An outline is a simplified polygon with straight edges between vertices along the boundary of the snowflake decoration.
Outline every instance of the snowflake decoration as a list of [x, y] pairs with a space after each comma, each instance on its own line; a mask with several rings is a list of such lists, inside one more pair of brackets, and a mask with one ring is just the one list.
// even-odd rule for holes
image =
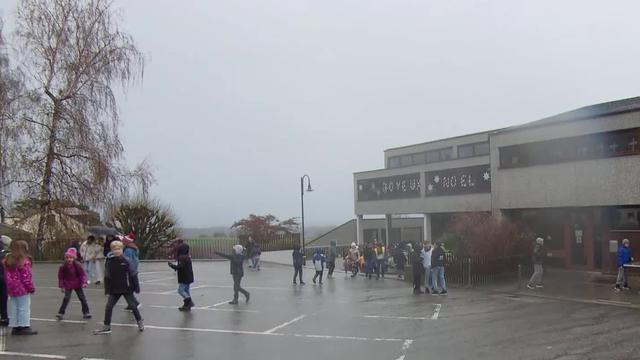
[[358, 187], [359, 191], [363, 191], [363, 186], [361, 183]]
[[434, 178], [434, 181], [437, 185], [440, 181], [440, 178], [437, 174]]
[[490, 173], [487, 171], [485, 171], [483, 175], [483, 179], [486, 181], [489, 181], [491, 178]]
[[433, 191], [433, 185], [431, 184], [429, 184], [427, 188], [429, 192]]

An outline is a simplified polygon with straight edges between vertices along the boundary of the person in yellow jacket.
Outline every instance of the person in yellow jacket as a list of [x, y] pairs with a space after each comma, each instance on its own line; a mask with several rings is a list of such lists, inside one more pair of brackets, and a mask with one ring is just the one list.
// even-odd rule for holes
[[375, 259], [375, 266], [374, 264], [376, 274], [376, 278], [379, 279], [381, 275], [384, 279], [386, 260], [386, 249], [382, 243], [377, 243], [374, 249], [376, 258]]

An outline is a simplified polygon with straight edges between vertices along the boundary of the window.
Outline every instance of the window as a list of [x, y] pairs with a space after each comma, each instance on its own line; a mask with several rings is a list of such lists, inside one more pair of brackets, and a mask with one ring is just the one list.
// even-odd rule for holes
[[474, 155], [474, 146], [472, 145], [460, 145], [462, 146], [458, 146], [458, 158], [464, 158], [473, 157]]
[[451, 147], [449, 148], [443, 149], [439, 151], [440, 153], [440, 160], [442, 161], [451, 160], [453, 157], [453, 152]]
[[405, 155], [401, 157], [401, 166], [403, 166], [404, 167], [413, 165], [412, 156], [410, 155]]
[[481, 142], [483, 143], [478, 143], [474, 144], [474, 155], [476, 156], [480, 156], [487, 155], [490, 153], [490, 149], [489, 142]]
[[390, 157], [389, 160], [389, 168], [397, 168], [401, 166], [400, 162], [400, 158], [398, 157]]
[[640, 128], [594, 134], [576, 137], [564, 138], [504, 147], [500, 148], [500, 166], [505, 168], [529, 166], [585, 160], [633, 155], [640, 155]]
[[468, 144], [458, 146], [458, 158], [467, 158], [471, 157], [478, 156], [488, 155], [490, 151], [489, 142], [480, 142], [482, 143]]
[[440, 154], [438, 150], [434, 150], [436, 151], [430, 151], [426, 152], [426, 162], [429, 163], [436, 162], [440, 161]]
[[413, 164], [416, 165], [425, 164], [426, 162], [426, 158], [425, 153], [416, 153], [418, 154], [413, 154]]

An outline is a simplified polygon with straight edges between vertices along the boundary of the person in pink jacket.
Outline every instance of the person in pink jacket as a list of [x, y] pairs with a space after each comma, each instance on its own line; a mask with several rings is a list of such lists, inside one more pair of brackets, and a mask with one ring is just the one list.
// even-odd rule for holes
[[3, 262], [6, 287], [7, 287], [9, 314], [10, 321], [9, 326], [12, 328], [11, 335], [34, 335], [38, 333], [30, 327], [30, 310], [31, 294], [35, 293], [35, 286], [32, 279], [32, 264], [27, 242], [19, 240], [11, 242], [10, 253], [5, 257]]
[[75, 291], [81, 303], [83, 316], [83, 319], [91, 319], [88, 303], [82, 288], [87, 287], [87, 276], [82, 266], [77, 260], [77, 250], [74, 248], [69, 248], [65, 254], [65, 263], [60, 266], [58, 273], [59, 287], [65, 295], [63, 301], [56, 317], [59, 321], [63, 319], [65, 312], [71, 298], [72, 292]]

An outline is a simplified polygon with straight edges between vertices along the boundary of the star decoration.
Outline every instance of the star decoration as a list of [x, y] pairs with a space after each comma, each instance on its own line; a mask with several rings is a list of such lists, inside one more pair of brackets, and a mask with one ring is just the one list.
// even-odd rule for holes
[[433, 185], [431, 184], [429, 184], [427, 188], [429, 192], [433, 191]]
[[483, 179], [486, 181], [489, 181], [491, 178], [490, 173], [487, 171], [485, 171], [483, 175]]
[[440, 177], [436, 175], [434, 178], [434, 181], [437, 185], [440, 181]]

